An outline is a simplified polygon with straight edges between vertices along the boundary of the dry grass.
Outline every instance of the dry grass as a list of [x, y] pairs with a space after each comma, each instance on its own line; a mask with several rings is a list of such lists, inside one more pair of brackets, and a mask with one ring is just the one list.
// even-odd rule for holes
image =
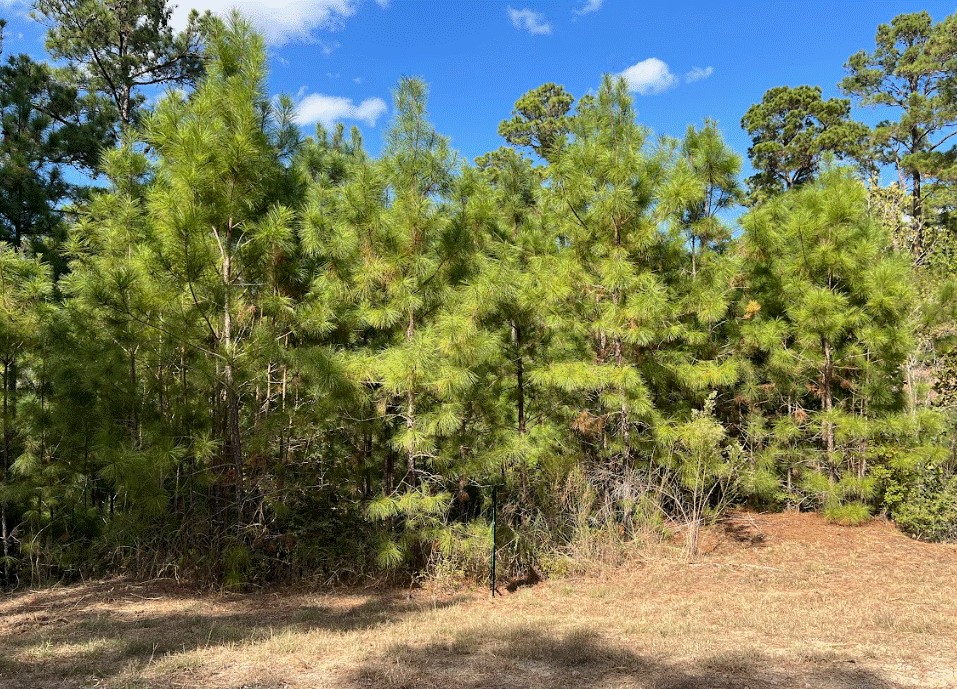
[[435, 590], [307, 592], [201, 595], [166, 583], [138, 584], [117, 580], [20, 593], [0, 600], [0, 688], [107, 687], [317, 688], [321, 687], [438, 688], [632, 687], [666, 689], [769, 687], [884, 689], [900, 687], [957, 687], [957, 547], [913, 542], [879, 520], [858, 529], [828, 525], [815, 515], [740, 515], [706, 534], [703, 557], [690, 564], [674, 553], [639, 553], [625, 567], [578, 579], [554, 580], [492, 601], [483, 590], [452, 594]]

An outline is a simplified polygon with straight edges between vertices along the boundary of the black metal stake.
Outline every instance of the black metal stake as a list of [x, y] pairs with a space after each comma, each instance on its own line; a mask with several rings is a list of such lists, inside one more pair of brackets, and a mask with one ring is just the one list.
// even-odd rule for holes
[[491, 542], [491, 594], [493, 599], [497, 591], [496, 588], [496, 544], [495, 539], [496, 533], [497, 511], [497, 486], [492, 486], [492, 519]]

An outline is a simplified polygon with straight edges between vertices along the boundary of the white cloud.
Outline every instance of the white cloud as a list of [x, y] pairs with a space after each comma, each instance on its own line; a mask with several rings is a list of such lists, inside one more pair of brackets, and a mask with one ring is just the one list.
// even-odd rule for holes
[[343, 97], [320, 94], [311, 94], [299, 101], [296, 110], [296, 120], [298, 124], [303, 125], [320, 123], [327, 127], [340, 120], [356, 120], [373, 127], [378, 120], [387, 110], [386, 102], [381, 98], [375, 97], [366, 99], [356, 104], [352, 99]]
[[328, 41], [319, 40], [318, 43], [324, 56], [328, 56], [332, 54], [335, 50], [341, 47], [341, 43], [337, 41], [327, 42]]
[[597, 12], [602, 6], [605, 0], [586, 0], [585, 4], [576, 11], [576, 15], [585, 15], [593, 12]]
[[648, 95], [662, 93], [675, 85], [679, 79], [670, 70], [666, 62], [652, 56], [627, 68], [619, 74], [625, 79], [629, 89], [642, 95]]
[[208, 10], [225, 17], [232, 9], [237, 9], [252, 21], [253, 25], [263, 33], [268, 43], [278, 45], [293, 41], [312, 41], [313, 32], [320, 28], [333, 29], [340, 27], [344, 21], [356, 13], [356, 0], [180, 0], [173, 14], [173, 23], [176, 28], [183, 28], [190, 10], [195, 8], [201, 12]]
[[543, 14], [526, 8], [519, 10], [513, 8], [509, 6], [507, 10], [513, 26], [517, 29], [526, 31], [531, 34], [536, 35], [544, 35], [551, 34], [552, 30], [551, 26], [545, 19]]
[[711, 65], [703, 68], [699, 67], [694, 67], [685, 74], [685, 80], [687, 83], [691, 83], [709, 78], [714, 73], [714, 69]]

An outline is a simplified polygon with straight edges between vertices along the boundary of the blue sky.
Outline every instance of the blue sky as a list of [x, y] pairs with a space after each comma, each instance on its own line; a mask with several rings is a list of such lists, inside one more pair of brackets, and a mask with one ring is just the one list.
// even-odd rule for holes
[[[304, 129], [311, 132], [315, 119], [360, 125], [370, 151], [379, 152], [391, 112], [391, 92], [402, 75], [420, 76], [429, 82], [431, 118], [462, 155], [470, 159], [501, 144], [495, 129], [521, 93], [549, 80], [562, 84], [577, 97], [597, 87], [603, 73], [624, 73], [632, 78], [639, 120], [657, 133], [677, 135], [709, 116], [716, 119], [730, 144], [744, 156], [749, 141], [738, 125], [744, 111], [774, 85], [820, 84], [827, 96], [836, 96], [845, 60], [859, 49], [872, 49], [877, 25], [900, 13], [927, 9], [937, 21], [956, 10], [954, 2], [772, 2], [764, 1], [651, 3], [638, 0], [449, 0], [181, 0], [175, 19], [180, 22], [188, 6], [222, 12], [235, 5], [248, 13], [270, 42], [271, 91], [289, 93], [299, 102]], [[0, 9], [8, 21], [5, 51], [42, 55], [42, 28], [26, 17], [27, 0], [0, 0]], [[858, 111], [859, 118], [873, 122], [875, 114]]]

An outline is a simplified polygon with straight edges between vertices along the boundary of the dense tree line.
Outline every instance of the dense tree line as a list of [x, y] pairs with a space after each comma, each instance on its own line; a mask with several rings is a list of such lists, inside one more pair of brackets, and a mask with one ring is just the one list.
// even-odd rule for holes
[[[957, 492], [953, 447], [953, 152], [946, 143], [957, 127], [957, 19], [904, 14], [878, 30], [876, 49], [851, 56], [842, 88], [862, 104], [897, 107], [899, 118], [872, 129], [852, 120], [850, 100], [825, 99], [817, 86], [775, 87], [743, 117], [755, 174], [741, 185], [742, 162], [709, 120], [677, 139], [656, 137], [638, 122], [624, 81], [606, 76], [597, 92], [576, 100], [556, 83], [526, 93], [499, 129], [507, 145], [465, 164], [428, 121], [426, 85], [413, 77], [398, 84], [386, 147], [377, 159], [340, 126], [304, 139], [293, 122], [291, 101], [267, 94], [264, 45], [243, 20], [194, 15], [186, 32], [173, 32], [163, 0], [37, 1], [57, 69], [16, 55], [0, 67], [0, 362], [3, 368], [3, 460], [0, 476], [5, 583], [117, 570], [242, 582], [310, 576], [345, 577], [387, 569], [483, 574], [490, 546], [489, 494], [496, 485], [502, 502], [496, 542], [509, 567], [560, 567], [562, 552], [682, 531], [693, 553], [699, 526], [733, 503], [776, 509], [821, 509], [829, 519], [853, 525], [883, 511], [916, 537], [949, 538], [957, 533]], [[174, 86], [149, 110], [146, 96], [155, 86]]]

